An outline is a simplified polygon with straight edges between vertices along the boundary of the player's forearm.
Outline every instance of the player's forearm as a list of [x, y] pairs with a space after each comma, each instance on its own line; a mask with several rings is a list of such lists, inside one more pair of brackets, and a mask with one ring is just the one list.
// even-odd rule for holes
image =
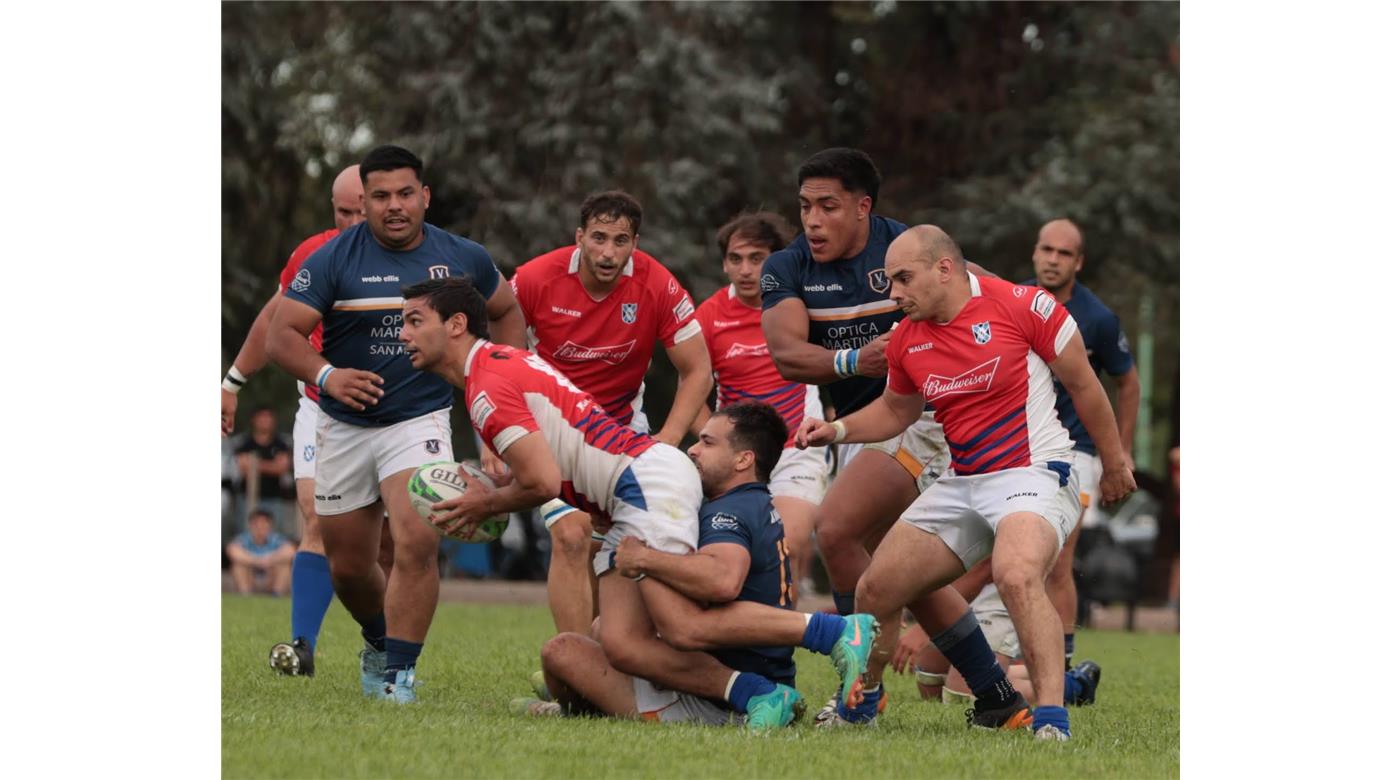
[[543, 483], [522, 483], [518, 478], [503, 487], [497, 488], [489, 493], [486, 500], [485, 516], [494, 516], [533, 509], [558, 496], [560, 486], [556, 484], [552, 487]]
[[278, 326], [275, 324], [269, 329], [266, 346], [267, 357], [294, 377], [308, 384], [316, 385], [317, 375], [321, 368], [327, 364], [327, 360], [313, 349], [307, 339], [306, 335], [287, 325]]
[[698, 437], [699, 433], [712, 416], [708, 403], [702, 405], [695, 417], [690, 426], [690, 432]]
[[692, 600], [709, 603], [731, 602], [738, 594], [733, 573], [728, 571], [722, 562], [710, 556], [699, 554], [680, 555], [649, 549], [641, 560], [641, 572], [666, 584]]
[[1132, 450], [1141, 394], [1141, 387], [1137, 372], [1135, 369], [1118, 378], [1117, 411], [1119, 439], [1126, 453]]
[[846, 432], [843, 442], [862, 443], [885, 441], [901, 433], [919, 418], [919, 408], [915, 408], [912, 415], [907, 411], [897, 408], [889, 402], [887, 396], [883, 395], [863, 408], [839, 420], [844, 424]]
[[805, 342], [791, 344], [778, 348], [770, 341], [770, 352], [781, 376], [788, 381], [822, 385], [832, 383], [842, 378], [836, 374], [835, 363], [836, 351], [830, 350]]
[[245, 377], [250, 377], [265, 366], [268, 360], [266, 346], [267, 336], [280, 294], [274, 294], [264, 305], [255, 319], [232, 365]]
[[1118, 468], [1125, 462], [1125, 452], [1119, 439], [1114, 413], [1101, 384], [1095, 379], [1077, 386], [1067, 386], [1075, 409], [1098, 451], [1106, 471]]
[[512, 305], [497, 316], [488, 320], [488, 332], [490, 340], [494, 343], [507, 345], [526, 349], [526, 323], [522, 312], [519, 306]]
[[702, 366], [684, 372], [680, 376], [671, 409], [658, 437], [666, 441], [678, 444], [684, 436], [703, 407], [713, 385], [713, 381], [708, 363]]

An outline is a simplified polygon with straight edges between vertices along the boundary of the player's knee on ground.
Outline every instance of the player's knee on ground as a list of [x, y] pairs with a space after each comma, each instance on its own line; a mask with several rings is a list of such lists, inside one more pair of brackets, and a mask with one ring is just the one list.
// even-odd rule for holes
[[592, 540], [592, 527], [587, 515], [580, 513], [569, 513], [551, 527], [550, 531], [554, 554], [561, 555], [568, 560], [586, 559], [590, 551]]
[[585, 638], [581, 635], [569, 631], [555, 636], [543, 644], [540, 654], [542, 667], [547, 674], [566, 679], [569, 661]]

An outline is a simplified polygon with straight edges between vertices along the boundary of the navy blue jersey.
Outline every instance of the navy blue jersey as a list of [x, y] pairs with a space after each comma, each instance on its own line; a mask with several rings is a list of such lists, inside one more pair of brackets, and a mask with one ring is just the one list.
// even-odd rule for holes
[[[800, 235], [787, 247], [770, 255], [765, 262], [761, 282], [763, 309], [768, 309], [789, 298], [796, 298], [805, 304], [810, 322], [808, 342], [830, 350], [858, 348], [890, 330], [904, 315], [889, 297], [890, 283], [884, 272], [885, 255], [890, 243], [907, 228], [893, 219], [871, 215], [869, 239], [861, 252], [852, 258], [823, 263], [814, 261], [805, 235]], [[880, 396], [885, 388], [885, 379], [857, 376], [832, 382], [828, 387], [838, 416], [844, 416], [863, 407]]]
[[398, 337], [402, 323], [401, 287], [434, 278], [465, 275], [488, 300], [500, 281], [500, 274], [483, 246], [424, 223], [424, 240], [413, 250], [397, 251], [384, 248], [373, 237], [366, 222], [347, 229], [308, 257], [287, 288], [286, 296], [315, 308], [324, 316], [322, 353], [333, 366], [373, 371], [384, 379], [384, 397], [361, 413], [355, 411], [323, 393], [318, 401], [322, 410], [335, 419], [361, 426], [386, 426], [452, 406], [452, 387], [438, 376], [413, 369]]
[[[782, 523], [772, 503], [766, 484], [754, 482], [741, 485], [701, 506], [697, 550], [713, 543], [739, 544], [748, 550], [751, 559], [749, 571], [737, 600], [745, 600], [786, 609], [794, 609], [791, 573]], [[727, 648], [711, 652], [723, 664], [738, 671], [760, 674], [776, 682], [792, 685], [796, 674], [792, 646]]]
[[[1134, 362], [1126, 334], [1122, 331], [1119, 319], [1090, 289], [1076, 281], [1071, 289], [1071, 296], [1064, 306], [1074, 319], [1083, 338], [1091, 367], [1097, 375], [1106, 370], [1111, 376], [1120, 377], [1133, 368]], [[1074, 449], [1097, 455], [1097, 449], [1075, 410], [1069, 394], [1057, 377], [1054, 382], [1056, 394], [1056, 411], [1074, 443]], [[1031, 280], [1024, 284], [1035, 286], [1038, 282]]]

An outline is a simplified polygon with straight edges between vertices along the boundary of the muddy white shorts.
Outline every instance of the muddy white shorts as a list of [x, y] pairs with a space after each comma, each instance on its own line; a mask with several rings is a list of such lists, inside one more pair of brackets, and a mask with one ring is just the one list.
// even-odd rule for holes
[[1087, 529], [1101, 524], [1103, 516], [1099, 507], [1100, 493], [1099, 489], [1103, 470], [1101, 459], [1097, 456], [1078, 450], [1072, 450], [1071, 457], [1073, 470], [1078, 480], [1081, 506], [1083, 507], [1083, 524]]
[[991, 554], [997, 526], [1003, 518], [1016, 512], [1029, 512], [1042, 516], [1055, 531], [1058, 551], [1077, 522], [1080, 506], [1078, 486], [1068, 461], [1057, 462], [1008, 469], [990, 473], [961, 476], [949, 472], [941, 477], [918, 497], [903, 514], [902, 519], [926, 532], [938, 535], [961, 560], [967, 569]]
[[351, 425], [323, 413], [317, 427], [315, 486], [316, 514], [322, 517], [342, 514], [371, 504], [380, 498], [380, 482], [394, 474], [432, 462], [454, 460], [449, 421], [450, 409], [444, 409], [392, 425], [379, 427]]
[[873, 443], [837, 444], [838, 460], [838, 474], [861, 450], [872, 449], [893, 457], [915, 479], [920, 492], [926, 490], [949, 466], [950, 456], [942, 426], [935, 421], [933, 412], [925, 411], [917, 421], [902, 433], [888, 440]]
[[295, 480], [314, 479], [316, 462], [316, 432], [321, 413], [318, 404], [303, 396], [300, 397], [293, 425], [293, 451], [292, 455], [294, 476]]
[[671, 723], [692, 723], [704, 725], [739, 725], [745, 723], [745, 716], [710, 700], [690, 694], [659, 688], [649, 681], [641, 678], [633, 678], [634, 693], [638, 712], [643, 720]]
[[972, 602], [970, 606], [993, 652], [1006, 656], [1014, 661], [1021, 658], [1021, 648], [1018, 637], [1008, 612], [994, 584], [988, 583]]
[[670, 445], [659, 443], [652, 446], [635, 459], [619, 478], [615, 486], [610, 515], [612, 526], [604, 536], [602, 548], [593, 561], [595, 573], [601, 575], [612, 568], [612, 554], [625, 536], [634, 536], [643, 540], [653, 549], [680, 554], [694, 552], [698, 539], [698, 517], [703, 495], [698, 472], [687, 456]]
[[829, 468], [826, 457], [827, 447], [800, 449], [794, 447], [785, 448], [772, 472], [769, 482], [770, 493], [775, 497], [785, 496], [799, 499], [815, 505], [820, 503], [827, 489]]

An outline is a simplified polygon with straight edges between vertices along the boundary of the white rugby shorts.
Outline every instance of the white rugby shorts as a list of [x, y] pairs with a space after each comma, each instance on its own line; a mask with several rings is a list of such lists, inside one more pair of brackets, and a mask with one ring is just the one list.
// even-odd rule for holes
[[1031, 512], [1044, 518], [1055, 532], [1058, 552], [1077, 521], [1080, 509], [1078, 485], [1068, 463], [1062, 462], [1058, 464], [1065, 474], [1045, 464], [1014, 468], [989, 473], [961, 476], [947, 472], [918, 497], [901, 518], [923, 531], [939, 536], [969, 569], [991, 554], [997, 527], [1002, 518], [1017, 512]]
[[[561, 518], [575, 511], [585, 511], [571, 506], [561, 499], [555, 498], [542, 505], [539, 509], [546, 530], [550, 530]], [[650, 435], [647, 415], [640, 409], [640, 400], [634, 406], [634, 414], [627, 427], [634, 432], [646, 435]], [[592, 535], [593, 541], [602, 542], [605, 536], [595, 530]], [[640, 390], [637, 399], [641, 398]]]
[[1071, 460], [1073, 470], [1078, 480], [1080, 501], [1083, 511], [1083, 526], [1090, 529], [1103, 522], [1103, 515], [1099, 507], [1100, 495], [1100, 485], [1103, 469], [1101, 459], [1097, 456], [1078, 450], [1073, 450]]
[[704, 725], [738, 725], [745, 722], [745, 716], [730, 709], [724, 708], [707, 699], [690, 694], [659, 688], [648, 680], [633, 677], [633, 685], [638, 713], [643, 720], [670, 723], [692, 723]]
[[321, 413], [319, 405], [304, 396], [300, 397], [293, 427], [293, 451], [292, 455], [294, 476], [295, 480], [314, 479], [315, 473], [317, 447], [316, 442], [316, 432]]
[[924, 491], [946, 471], [951, 459], [941, 424], [937, 423], [932, 411], [925, 411], [917, 421], [902, 433], [888, 440], [872, 443], [845, 443], [837, 445], [838, 459], [838, 474], [862, 449], [872, 449], [893, 457], [915, 479], [920, 492]]
[[612, 555], [623, 537], [634, 536], [643, 540], [653, 549], [679, 554], [694, 552], [698, 541], [698, 516], [703, 497], [698, 471], [683, 452], [667, 444], [657, 443], [638, 456], [618, 480], [611, 515], [612, 526], [605, 534], [601, 550], [594, 558], [594, 573], [601, 575], [613, 568]]
[[323, 517], [345, 513], [371, 504], [380, 498], [380, 482], [399, 472], [433, 462], [454, 460], [449, 421], [450, 409], [443, 409], [419, 417], [382, 427], [352, 425], [322, 413], [316, 436], [317, 463], [315, 475], [316, 514]]
[[994, 584], [988, 582], [970, 605], [993, 652], [1006, 656], [1014, 661], [1021, 658], [1021, 648], [1017, 634], [1009, 614]]
[[784, 449], [770, 477], [769, 490], [774, 497], [792, 497], [815, 505], [820, 504], [828, 486], [828, 466], [826, 458], [827, 447], [799, 449], [794, 446]]

